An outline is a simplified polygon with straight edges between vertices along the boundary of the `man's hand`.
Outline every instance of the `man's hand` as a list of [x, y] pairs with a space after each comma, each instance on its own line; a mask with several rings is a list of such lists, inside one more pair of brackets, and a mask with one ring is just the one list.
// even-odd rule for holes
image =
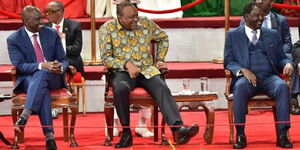
[[245, 68], [241, 69], [241, 71], [244, 76], [252, 85], [256, 87], [257, 85], [256, 80], [257, 82], [256, 76], [249, 70]]
[[158, 61], [156, 64], [156, 66], [158, 69], [167, 68], [167, 64], [161, 61]]
[[300, 74], [300, 62], [297, 66], [298, 72], [299, 76]]
[[53, 62], [42, 62], [41, 65], [42, 70], [43, 69], [50, 70], [51, 66]]
[[62, 72], [62, 70], [61, 65], [62, 67], [61, 63], [55, 60], [54, 62], [43, 62], [41, 65], [43, 69], [46, 69], [50, 71], [51, 72], [59, 74], [63, 73]]
[[135, 78], [140, 74], [140, 70], [130, 61], [128, 61], [125, 66], [126, 67], [131, 78]]
[[62, 72], [62, 68], [60, 67], [62, 67], [61, 63], [56, 60], [52, 63], [50, 70], [50, 71], [54, 73], [61, 74]]
[[287, 76], [288, 77], [290, 77], [292, 74], [294, 70], [294, 68], [292, 64], [288, 63], [288, 65], [287, 63], [283, 69], [283, 74]]

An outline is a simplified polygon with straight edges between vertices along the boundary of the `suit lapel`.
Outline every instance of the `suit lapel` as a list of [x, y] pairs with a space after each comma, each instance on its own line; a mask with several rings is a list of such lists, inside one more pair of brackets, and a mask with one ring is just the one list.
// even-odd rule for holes
[[242, 52], [242, 57], [244, 60], [247, 68], [248, 66], [249, 68], [249, 41], [247, 36], [245, 32], [245, 28], [243, 25], [239, 27], [238, 32], [239, 33], [237, 39], [235, 40], [239, 41], [239, 43], [238, 41], [239, 45], [238, 47], [242, 49], [240, 49]]
[[24, 26], [21, 30], [21, 36], [22, 36], [20, 40], [19, 40], [21, 43], [22, 41], [25, 46], [26, 53], [27, 52], [31, 53], [30, 54], [29, 57], [30, 57], [35, 61], [36, 61], [36, 57], [34, 48], [32, 42], [30, 38], [25, 30], [25, 28]]
[[272, 29], [276, 29], [276, 31], [278, 27], [277, 22], [278, 22], [277, 19], [276, 14], [275, 14], [271, 12], [271, 23]]
[[46, 52], [48, 45], [46, 35], [43, 30], [43, 28], [41, 32], [39, 32], [40, 40], [41, 44], [40, 42], [42, 49], [43, 53], [46, 60], [47, 61], [48, 60], [47, 55], [48, 57], [47, 52], [47, 50]]
[[268, 43], [270, 43], [269, 40], [272, 40], [272, 36], [271, 38], [267, 32], [266, 32], [264, 28], [261, 28], [261, 35], [263, 38], [262, 37], [262, 42], [264, 46], [266, 51], [266, 55], [268, 59], [272, 66], [273, 70], [277, 73], [278, 73], [278, 71], [274, 63], [272, 58], [271, 60], [271, 54], [275, 52], [272, 52], [270, 47], [273, 46]]

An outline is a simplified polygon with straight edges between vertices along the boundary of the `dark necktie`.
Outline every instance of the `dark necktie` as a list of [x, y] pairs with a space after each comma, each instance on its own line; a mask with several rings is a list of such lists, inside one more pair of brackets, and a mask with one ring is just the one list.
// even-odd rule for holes
[[253, 34], [251, 42], [253, 45], [256, 45], [258, 39], [257, 38], [257, 34], [256, 36], [257, 32], [256, 30], [253, 30], [251, 31]]
[[34, 48], [36, 56], [37, 63], [45, 62], [44, 61], [44, 59], [42, 51], [40, 46], [37, 41], [37, 34], [33, 34], [34, 43], [33, 41], [34, 45]]

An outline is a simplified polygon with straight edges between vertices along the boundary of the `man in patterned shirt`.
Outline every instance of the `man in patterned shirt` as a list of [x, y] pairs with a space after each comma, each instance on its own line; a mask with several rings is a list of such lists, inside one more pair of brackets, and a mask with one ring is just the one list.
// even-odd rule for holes
[[[144, 17], [139, 17], [137, 10], [133, 4], [127, 1], [124, 1], [117, 5], [117, 20], [108, 21], [99, 28], [100, 38], [100, 43], [101, 59], [105, 66], [111, 70], [111, 83], [112, 83], [116, 109], [122, 126], [123, 126], [123, 133], [121, 139], [115, 146], [115, 148], [120, 148], [127, 147], [132, 145], [132, 136], [130, 128], [127, 127], [130, 126], [129, 114], [130, 112], [128, 98], [130, 91], [137, 87], [142, 87], [156, 100], [165, 119], [169, 126], [181, 126], [183, 123], [177, 107], [169, 89], [165, 81], [161, 78], [159, 68], [163, 68], [167, 65], [163, 62], [168, 49], [168, 35], [158, 27], [155, 23]], [[184, 144], [190, 141], [190, 139], [198, 133], [199, 127], [195, 124], [189, 127], [171, 127], [174, 140], [177, 144]], [[152, 40], [157, 43], [157, 58], [155, 65], [150, 50], [150, 44]]]

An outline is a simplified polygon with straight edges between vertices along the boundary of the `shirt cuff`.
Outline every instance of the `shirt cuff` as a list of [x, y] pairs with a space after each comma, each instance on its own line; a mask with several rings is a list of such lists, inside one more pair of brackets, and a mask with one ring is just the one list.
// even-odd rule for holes
[[38, 68], [40, 71], [42, 68], [41, 63], [39, 63]]
[[237, 70], [236, 76], [238, 77], [243, 75], [240, 69], [238, 72]]

